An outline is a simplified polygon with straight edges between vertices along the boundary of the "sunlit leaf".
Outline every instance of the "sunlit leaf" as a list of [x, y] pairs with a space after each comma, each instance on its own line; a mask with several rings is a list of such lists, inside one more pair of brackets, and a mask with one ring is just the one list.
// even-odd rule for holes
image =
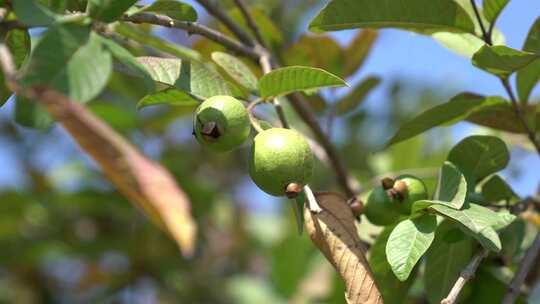
[[540, 57], [533, 53], [517, 50], [504, 46], [493, 46], [485, 45], [473, 55], [472, 62], [475, 66], [497, 76], [505, 78], [514, 72], [527, 66]]
[[500, 14], [506, 6], [508, 4], [509, 0], [483, 0], [483, 4], [484, 14], [485, 18], [491, 23], [497, 22], [496, 21]]
[[437, 227], [437, 221], [434, 215], [427, 214], [414, 219], [408, 219], [401, 222], [395, 227], [389, 237], [386, 247], [386, 251], [387, 259], [396, 277], [401, 281], [406, 281], [415, 265], [430, 246], [435, 236], [435, 231]]
[[259, 82], [259, 88], [261, 97], [265, 98], [282, 96], [296, 91], [300, 91], [318, 89], [328, 87], [332, 87], [347, 86], [346, 82], [340, 78], [328, 72], [321, 69], [308, 67], [296, 66], [292, 66], [274, 70], [261, 78]]
[[[517, 72], [516, 83], [519, 98], [522, 104], [526, 103], [532, 91], [540, 80], [540, 60], [536, 59], [534, 62]], [[529, 31], [527, 38], [523, 47], [523, 50], [529, 52], [534, 53], [540, 56], [540, 17], [536, 19], [536, 20]]]
[[234, 80], [247, 89], [255, 93], [258, 89], [258, 79], [246, 65], [242, 61], [235, 57], [226, 53], [220, 52], [215, 52], [211, 55], [213, 60], [229, 74]]
[[187, 106], [191, 107], [195, 106], [199, 103], [198, 99], [191, 95], [185, 92], [174, 87], [171, 87], [164, 90], [159, 91], [148, 95], [142, 98], [137, 104], [137, 108], [142, 108], [148, 106], [163, 104], [174, 106]]
[[396, 28], [431, 33], [440, 31], [463, 32], [474, 32], [474, 26], [472, 21], [464, 10], [452, 0], [409, 0], [405, 1], [385, 0], [378, 1], [362, 0], [332, 0], [311, 22], [310, 29], [314, 31], [331, 31], [355, 28]]
[[170, 17], [177, 20], [196, 22], [198, 17], [196, 10], [192, 6], [182, 2], [174, 0], [158, 0], [148, 5], [143, 7], [139, 10], [135, 11], [136, 13], [147, 12], [151, 12]]

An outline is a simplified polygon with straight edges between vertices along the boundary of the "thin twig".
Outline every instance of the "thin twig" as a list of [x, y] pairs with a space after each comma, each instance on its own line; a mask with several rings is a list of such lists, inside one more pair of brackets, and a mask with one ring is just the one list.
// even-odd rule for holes
[[455, 303], [461, 291], [465, 285], [474, 275], [482, 260], [488, 255], [489, 251], [484, 249], [473, 257], [471, 261], [461, 273], [447, 297], [440, 302], [442, 304], [451, 304]]
[[502, 302], [504, 304], [510, 304], [514, 303], [519, 295], [520, 289], [524, 282], [534, 262], [540, 251], [540, 233], [537, 234], [532, 244], [526, 252], [525, 256], [520, 263], [517, 271], [509, 286], [504, 298]]
[[235, 3], [240, 10], [248, 26], [255, 36], [255, 37], [257, 41], [261, 46], [266, 47], [266, 45], [263, 37], [259, 28], [255, 22], [254, 19], [250, 13], [248, 8], [244, 2], [243, 0], [234, 0]]
[[247, 111], [249, 116], [250, 121], [254, 129], [259, 133], [264, 131], [260, 125], [258, 121], [254, 116], [253, 111], [256, 106], [264, 101], [262, 98], [259, 98], [249, 103], [247, 107]]
[[528, 136], [530, 140], [535, 147], [537, 151], [540, 157], [540, 141], [536, 138], [535, 133], [530, 127], [525, 119], [524, 114], [522, 111], [521, 107], [517, 100], [509, 83], [507, 79], [501, 79], [501, 81], [510, 98], [514, 111], [518, 119], [522, 125]]
[[203, 6], [206, 10], [206, 11], [224, 24], [240, 41], [246, 45], [253, 47], [255, 45], [251, 37], [233, 20], [228, 16], [224, 10], [216, 5], [210, 0], [197, 0], [197, 2]]
[[217, 43], [222, 45], [231, 50], [240, 54], [250, 57], [252, 59], [257, 60], [260, 56], [254, 48], [248, 47], [237, 41], [226, 36], [222, 33], [197, 23], [177, 20], [171, 18], [167, 16], [158, 15], [150, 13], [139, 13], [128, 16], [124, 16], [121, 20], [136, 23], [147, 23], [172, 28], [176, 28], [184, 30], [190, 34], [197, 34], [205, 37]]
[[492, 45], [492, 40], [490, 34], [487, 32], [482, 20], [480, 16], [480, 13], [475, 3], [475, 0], [470, 0], [471, 4], [478, 22], [480, 22], [479, 23], [482, 33], [484, 39], [487, 44]]

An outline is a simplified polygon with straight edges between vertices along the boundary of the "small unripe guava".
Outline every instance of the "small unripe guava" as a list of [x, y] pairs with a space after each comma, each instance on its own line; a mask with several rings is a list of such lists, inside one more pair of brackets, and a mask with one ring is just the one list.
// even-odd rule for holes
[[400, 175], [395, 180], [394, 188], [404, 188], [402, 189], [398, 189], [399, 198], [400, 210], [403, 214], [410, 214], [413, 203], [419, 200], [424, 200], [428, 199], [427, 189], [423, 181], [418, 178], [411, 175]]
[[309, 183], [313, 169], [313, 154], [306, 140], [298, 133], [292, 130], [281, 128], [272, 128], [259, 133], [254, 139], [249, 166], [250, 176], [258, 187], [268, 194], [276, 196], [282, 196], [286, 195], [286, 191], [289, 184], [293, 183], [304, 186]]
[[401, 216], [400, 207], [401, 203], [396, 199], [394, 199], [390, 193], [381, 186], [376, 186], [370, 193], [363, 209], [363, 213], [371, 223], [376, 225], [385, 226], [393, 224], [397, 222]]
[[197, 109], [195, 113], [193, 125], [195, 137], [199, 143], [215, 151], [229, 151], [238, 147], [246, 141], [250, 132], [250, 120], [245, 106], [238, 100], [230, 96], [214, 96], [204, 101]]

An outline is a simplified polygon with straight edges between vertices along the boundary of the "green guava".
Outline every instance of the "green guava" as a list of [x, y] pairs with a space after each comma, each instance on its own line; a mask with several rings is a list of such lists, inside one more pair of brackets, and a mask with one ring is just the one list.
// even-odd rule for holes
[[369, 193], [368, 198], [364, 206], [363, 213], [371, 223], [381, 226], [385, 226], [397, 223], [401, 215], [400, 208], [401, 203], [397, 199], [393, 198], [391, 194], [381, 186], [377, 186]]
[[284, 196], [288, 185], [294, 183], [303, 186], [309, 183], [313, 169], [313, 154], [306, 140], [298, 133], [292, 130], [281, 128], [271, 128], [260, 133], [254, 138], [249, 165], [249, 172], [252, 179], [259, 188], [270, 195], [279, 196]]
[[399, 184], [399, 182], [404, 182], [406, 186], [406, 190], [402, 192], [399, 199], [400, 208], [401, 214], [410, 214], [413, 203], [419, 200], [424, 200], [428, 199], [428, 195], [426, 186], [422, 180], [414, 176], [410, 175], [401, 175], [396, 178], [394, 186], [396, 188]]
[[251, 129], [249, 117], [246, 109], [242, 102], [230, 96], [214, 96], [204, 101], [197, 109], [193, 120], [194, 135], [199, 143], [210, 148], [211, 150], [223, 152], [233, 150], [243, 144], [248, 138]]

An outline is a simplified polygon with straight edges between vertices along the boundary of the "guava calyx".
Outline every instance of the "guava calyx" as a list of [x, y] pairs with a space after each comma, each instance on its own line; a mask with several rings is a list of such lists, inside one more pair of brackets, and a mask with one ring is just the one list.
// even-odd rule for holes
[[381, 184], [383, 188], [383, 189], [387, 190], [391, 189], [394, 185], [395, 181], [393, 178], [388, 177], [381, 179]]
[[211, 121], [206, 123], [202, 125], [201, 132], [200, 132], [203, 137], [210, 142], [215, 141], [223, 134], [223, 131], [221, 130], [216, 122]]
[[287, 198], [292, 199], [296, 198], [299, 194], [303, 191], [304, 185], [297, 183], [289, 183], [285, 188], [285, 194]]

